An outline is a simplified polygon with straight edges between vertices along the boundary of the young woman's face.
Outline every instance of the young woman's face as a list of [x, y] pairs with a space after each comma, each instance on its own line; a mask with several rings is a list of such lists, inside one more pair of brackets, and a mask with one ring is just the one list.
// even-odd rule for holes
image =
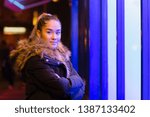
[[60, 22], [59, 22], [55, 20], [48, 20], [50, 21], [46, 21], [46, 23], [42, 28], [40, 32], [40, 35], [43, 40], [50, 45], [51, 48], [54, 49], [57, 47], [59, 42], [60, 42], [61, 36], [61, 26]]

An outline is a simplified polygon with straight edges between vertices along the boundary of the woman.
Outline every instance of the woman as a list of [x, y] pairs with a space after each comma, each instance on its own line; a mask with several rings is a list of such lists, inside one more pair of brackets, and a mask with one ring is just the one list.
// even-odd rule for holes
[[68, 99], [82, 99], [84, 94], [85, 85], [82, 79], [81, 78], [73, 68], [69, 58], [71, 54], [67, 47], [64, 46], [61, 42], [61, 23], [59, 19], [55, 16], [50, 14], [44, 13], [39, 16], [37, 23], [32, 31], [31, 35], [30, 35], [28, 40], [23, 40], [19, 41], [17, 48], [11, 52], [11, 57], [16, 57], [16, 62], [15, 66], [16, 70], [20, 72], [22, 77], [26, 83], [26, 99], [35, 99], [33, 100], [39, 99], [43, 99], [41, 100], [48, 99], [46, 100], [53, 99], [61, 99], [59, 100]]

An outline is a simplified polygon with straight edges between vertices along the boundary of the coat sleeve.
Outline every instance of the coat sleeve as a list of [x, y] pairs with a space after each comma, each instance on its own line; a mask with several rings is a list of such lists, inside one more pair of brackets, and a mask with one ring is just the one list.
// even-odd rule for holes
[[74, 99], [82, 99], [84, 95], [85, 89], [85, 82], [83, 80], [76, 71], [73, 67], [71, 63], [72, 62], [69, 62], [70, 68], [71, 73], [69, 79], [71, 83], [70, 94], [71, 94], [71, 98]]

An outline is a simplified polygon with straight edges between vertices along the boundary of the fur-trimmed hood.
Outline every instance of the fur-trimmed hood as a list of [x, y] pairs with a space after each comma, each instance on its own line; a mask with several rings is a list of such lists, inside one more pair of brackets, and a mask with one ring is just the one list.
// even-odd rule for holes
[[20, 40], [18, 43], [18, 45], [16, 49], [11, 51], [10, 57], [15, 57], [16, 59], [15, 65], [15, 69], [18, 71], [21, 71], [23, 68], [26, 62], [29, 58], [33, 56], [38, 55], [42, 58], [43, 58], [43, 55], [46, 55], [61, 62], [66, 66], [68, 72], [68, 68], [66, 64], [66, 61], [70, 60], [71, 53], [66, 46], [64, 46], [61, 42], [59, 43], [57, 48], [55, 49], [51, 49], [46, 43], [37, 41]]

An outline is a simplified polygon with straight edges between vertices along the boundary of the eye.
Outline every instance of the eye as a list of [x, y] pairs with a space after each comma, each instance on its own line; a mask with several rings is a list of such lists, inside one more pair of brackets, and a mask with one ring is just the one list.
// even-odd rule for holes
[[62, 31], [57, 31], [56, 33], [58, 36], [61, 32]]
[[53, 32], [51, 31], [47, 31], [48, 34], [51, 34]]

